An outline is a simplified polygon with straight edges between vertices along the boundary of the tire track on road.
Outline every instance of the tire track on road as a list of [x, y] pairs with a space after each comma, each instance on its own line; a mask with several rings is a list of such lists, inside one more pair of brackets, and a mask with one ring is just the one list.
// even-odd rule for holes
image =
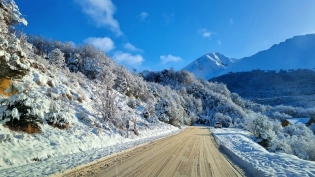
[[238, 171], [239, 168], [235, 168], [220, 152], [218, 148], [214, 143], [213, 138], [208, 127], [194, 126], [187, 128], [179, 134], [137, 147], [131, 150], [116, 154], [100, 160], [98, 163], [88, 164], [76, 170], [70, 170], [60, 175], [61, 176], [95, 176], [108, 176], [115, 177], [132, 176], [136, 177], [147, 176], [159, 176], [163, 177], [168, 176], [218, 176], [225, 177], [244, 176], [242, 172]]

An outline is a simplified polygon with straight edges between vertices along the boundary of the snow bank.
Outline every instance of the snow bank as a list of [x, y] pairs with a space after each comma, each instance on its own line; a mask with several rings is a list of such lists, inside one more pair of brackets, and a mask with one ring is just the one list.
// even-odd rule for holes
[[245, 171], [256, 177], [260, 176], [297, 177], [295, 176], [311, 177], [315, 177], [315, 162], [303, 160], [295, 156], [287, 154], [281, 153], [271, 153], [266, 150], [261, 146], [252, 140], [253, 136], [249, 132], [239, 129], [226, 128], [220, 129], [216, 129], [210, 128], [214, 136], [218, 141], [222, 147], [241, 167], [245, 168]]
[[[110, 138], [108, 137], [106, 141], [100, 141], [92, 138], [97, 138], [102, 139], [99, 137], [82, 137], [82, 141], [91, 142], [89, 143], [82, 143], [82, 145], [91, 146], [90, 150], [79, 152], [71, 154], [66, 154], [62, 156], [47, 158], [41, 161], [31, 163], [24, 165], [0, 170], [0, 176], [12, 177], [21, 176], [47, 176], [58, 173], [66, 171], [68, 169], [76, 167], [96, 160], [109, 155], [146, 143], [168, 136], [181, 132], [181, 129], [169, 126], [163, 123], [158, 123], [153, 130], [142, 131], [140, 136], [136, 138], [132, 139], [120, 138], [117, 136], [114, 138]], [[42, 150], [45, 146], [53, 148], [59, 144], [57, 136], [53, 139], [57, 142], [47, 142], [44, 146], [42, 142], [40, 145], [35, 142], [28, 144], [29, 151], [42, 151], [44, 153], [48, 153], [48, 150]], [[65, 151], [78, 148], [74, 145], [72, 146], [68, 145], [68, 146], [65, 145], [57, 152], [62, 153], [63, 149]], [[94, 144], [103, 144], [103, 147], [95, 148], [97, 146]], [[68, 139], [60, 135], [59, 138], [64, 139]], [[10, 153], [10, 149], [6, 149], [6, 153]], [[17, 142], [11, 142], [13, 144]], [[14, 155], [12, 153], [12, 158]], [[87, 147], [83, 148], [86, 149]]]

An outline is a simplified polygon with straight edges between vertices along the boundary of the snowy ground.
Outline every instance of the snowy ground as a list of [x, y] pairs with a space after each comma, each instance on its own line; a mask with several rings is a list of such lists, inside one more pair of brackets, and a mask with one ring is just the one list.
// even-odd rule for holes
[[[89, 135], [85, 137], [82, 136], [82, 142], [72, 146], [67, 143], [67, 136], [63, 135], [54, 135], [56, 136], [53, 141], [49, 142], [45, 137], [35, 136], [27, 136], [28, 140], [24, 141], [17, 139], [1, 144], [1, 155], [8, 157], [14, 167], [0, 167], [0, 176], [15, 176], [46, 176], [65, 171], [66, 170], [101, 158], [105, 156], [125, 150], [144, 143], [150, 142], [154, 140], [180, 132], [182, 130], [163, 123], [157, 123], [155, 127], [150, 130], [140, 130], [140, 136], [130, 139], [124, 138], [117, 135], [115, 137], [105, 136], [101, 137], [97, 136]], [[46, 156], [42, 161], [36, 162], [29, 162], [27, 156], [37, 151], [42, 152], [43, 156]], [[15, 151], [14, 147], [21, 143], [25, 143], [27, 149], [23, 151]], [[47, 157], [47, 154], [52, 153], [59, 153], [59, 155], [53, 154], [55, 157]], [[82, 145], [82, 149], [77, 146]], [[43, 142], [39, 143], [39, 141], [47, 141]], [[75, 151], [79, 148], [79, 152]], [[67, 133], [73, 133], [72, 131]], [[64, 145], [60, 144], [64, 142]], [[6, 153], [10, 155], [5, 155]]]
[[[102, 90], [101, 84], [87, 79], [83, 76], [57, 69], [48, 69], [45, 73], [34, 68], [30, 68], [30, 71], [20, 80], [16, 82], [21, 93], [8, 98], [11, 104], [18, 100], [26, 100], [27, 105], [31, 106], [33, 110], [44, 123], [40, 125], [43, 132], [35, 134], [29, 134], [21, 132], [12, 131], [3, 125], [8, 120], [0, 120], [0, 176], [45, 176], [60, 172], [79, 165], [84, 164], [108, 155], [125, 150], [129, 148], [161, 138], [182, 131], [178, 128], [156, 120], [149, 121], [141, 116], [144, 108], [144, 103], [137, 106], [133, 109], [127, 105], [129, 98], [124, 95], [117, 93], [115, 99], [115, 103], [120, 111], [120, 118], [129, 119], [131, 130], [134, 126], [135, 121], [140, 136], [136, 136], [133, 131], [129, 130], [129, 138], [126, 138], [126, 129], [119, 128], [115, 128], [114, 125], [102, 120], [100, 112], [95, 109], [95, 105], [98, 101], [94, 92], [96, 88]], [[70, 128], [61, 130], [48, 125], [47, 121], [53, 112], [64, 117]], [[4, 106], [0, 105], [0, 118], [4, 111]], [[7, 98], [0, 96], [0, 102]], [[10, 111], [5, 113], [9, 115]]]
[[293, 177], [315, 177], [315, 162], [300, 159], [295, 156], [282, 153], [271, 153], [266, 150], [258, 144], [252, 140], [253, 136], [249, 132], [239, 129], [228, 128], [218, 129], [211, 128], [211, 131], [222, 147], [228, 154], [234, 160], [251, 175], [256, 177], [261, 176]]

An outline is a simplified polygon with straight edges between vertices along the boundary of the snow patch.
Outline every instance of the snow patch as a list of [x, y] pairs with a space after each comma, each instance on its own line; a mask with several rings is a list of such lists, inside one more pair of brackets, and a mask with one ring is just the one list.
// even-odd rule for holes
[[271, 153], [253, 141], [253, 135], [249, 132], [240, 129], [228, 128], [218, 129], [210, 128], [214, 136], [218, 141], [225, 151], [245, 169], [249, 173], [254, 176], [273, 176], [294, 177], [298, 176], [311, 177], [315, 177], [315, 162], [303, 160], [293, 155], [282, 153]]

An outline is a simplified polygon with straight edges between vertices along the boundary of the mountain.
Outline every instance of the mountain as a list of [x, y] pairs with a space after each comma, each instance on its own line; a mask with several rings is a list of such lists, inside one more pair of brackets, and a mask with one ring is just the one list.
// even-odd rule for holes
[[225, 84], [231, 92], [234, 92], [238, 94], [242, 97], [253, 101], [260, 104], [265, 104], [273, 106], [278, 105], [286, 105], [302, 107], [314, 107], [315, 103], [314, 99], [315, 95], [314, 85], [315, 79], [315, 74], [314, 70], [315, 66], [315, 34], [310, 34], [308, 35], [298, 36], [288, 39], [284, 42], [274, 45], [269, 49], [258, 53], [250, 57], [245, 57], [226, 70], [222, 71], [219, 76], [211, 78], [208, 81], [215, 82], [221, 82]]
[[[232, 59], [230, 63], [226, 63], [228, 65], [217, 65], [221, 63], [216, 60], [208, 60], [208, 62], [197, 62], [199, 61], [203, 61], [207, 58], [208, 54], [196, 60], [184, 68], [183, 69], [191, 72], [197, 77], [203, 77], [207, 79], [229, 73], [230, 72], [235, 72], [250, 71], [258, 69], [263, 70], [274, 70], [278, 71], [281, 69], [285, 70], [294, 69], [315, 69], [315, 34], [309, 34], [305, 35], [296, 36], [278, 44], [273, 45], [272, 47], [266, 50], [257, 53], [249, 57], [245, 57], [238, 60]], [[218, 57], [223, 64], [227, 61], [225, 57]], [[215, 54], [219, 56], [218, 54], [213, 52]], [[220, 56], [225, 56], [221, 54], [220, 54]], [[218, 66], [216, 67], [210, 67], [212, 66]]]
[[220, 73], [229, 68], [238, 60], [230, 58], [229, 58], [225, 56], [222, 54], [216, 52], [212, 52], [204, 55], [194, 61], [182, 69], [192, 72], [195, 76], [197, 78], [203, 77], [208, 79], [216, 76]]
[[267, 50], [259, 52], [253, 56], [242, 58], [238, 63], [234, 65], [230, 68], [222, 73], [223, 74], [230, 72], [250, 71], [255, 69], [266, 70], [274, 70], [278, 71], [281, 69], [285, 70], [294, 69], [315, 69], [315, 34], [307, 34], [309, 35], [296, 36], [278, 44], [273, 45], [272, 47]]

